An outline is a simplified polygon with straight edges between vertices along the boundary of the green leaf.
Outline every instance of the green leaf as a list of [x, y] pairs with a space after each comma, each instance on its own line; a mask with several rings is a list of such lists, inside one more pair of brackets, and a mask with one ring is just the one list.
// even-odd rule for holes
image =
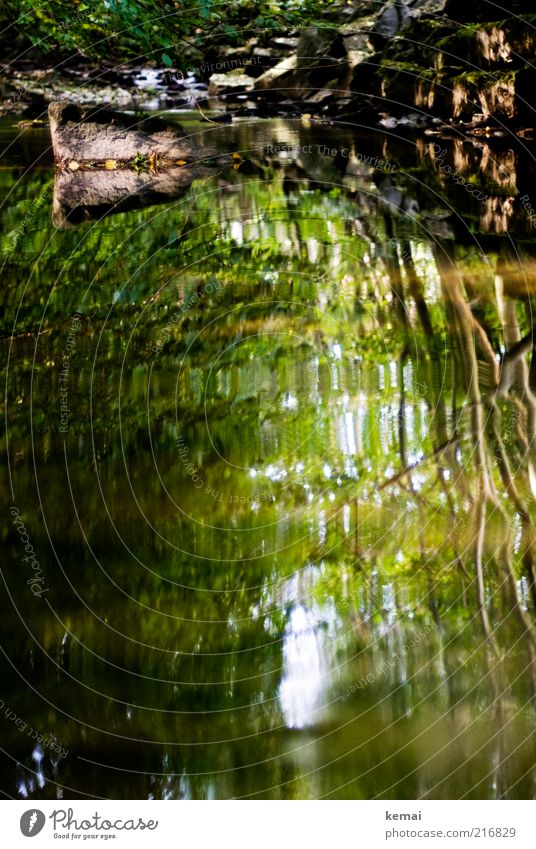
[[200, 0], [200, 17], [206, 19], [209, 15], [211, 3], [211, 0]]

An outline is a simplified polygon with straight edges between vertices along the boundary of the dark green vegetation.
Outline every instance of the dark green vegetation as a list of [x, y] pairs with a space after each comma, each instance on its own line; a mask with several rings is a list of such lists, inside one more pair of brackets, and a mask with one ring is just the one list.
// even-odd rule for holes
[[[5, 530], [10, 570], [2, 600], [2, 699], [15, 715], [68, 750], [66, 758], [35, 754], [33, 741], [2, 714], [1, 788], [9, 795], [40, 797], [91, 795], [124, 798], [321, 797], [533, 798], [534, 707], [535, 401], [533, 326], [536, 243], [524, 194], [534, 195], [529, 155], [506, 146], [500, 152], [451, 141], [439, 157], [431, 139], [414, 143], [278, 121], [206, 130], [200, 139], [224, 152], [239, 150], [247, 162], [196, 184], [176, 202], [55, 231], [50, 222], [54, 173], [48, 169], [0, 169], [3, 202], [2, 267], [8, 427], [1, 447], [9, 459], [13, 497], [45, 577], [47, 593], [31, 595], [19, 532], [11, 525]], [[18, 143], [21, 167], [34, 160], [41, 145], [37, 137], [26, 155]], [[389, 173], [363, 165], [365, 157], [394, 164]], [[291, 148], [287, 155], [262, 152], [278, 142]], [[452, 182], [447, 165], [467, 183]], [[317, 145], [341, 152], [321, 155]]]
[[[218, 46], [241, 44], [264, 30], [268, 36], [294, 29], [304, 24], [315, 13], [312, 0], [275, 2], [243, 0], [225, 3], [203, 0], [190, 3], [171, 0], [116, 0], [74, 3], [70, 0], [46, 0], [37, 4], [31, 0], [5, 0], [0, 11], [0, 44], [3, 54], [16, 58], [30, 50], [34, 61], [56, 58], [60, 61], [88, 58], [126, 62], [168, 64], [180, 65], [188, 55], [203, 59], [206, 55], [217, 56]], [[332, 3], [327, 2], [325, 6], [328, 11]]]

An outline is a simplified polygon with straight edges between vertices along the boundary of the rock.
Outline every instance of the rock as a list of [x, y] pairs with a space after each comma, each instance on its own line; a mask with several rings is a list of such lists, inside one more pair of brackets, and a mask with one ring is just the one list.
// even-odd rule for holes
[[[211, 76], [209, 92], [211, 96], [236, 94], [252, 91], [266, 99], [283, 101], [289, 98], [321, 103], [333, 99], [345, 99], [352, 89], [352, 72], [374, 55], [374, 37], [384, 43], [398, 34], [413, 18], [418, 18], [422, 10], [440, 11], [447, 0], [371, 0], [353, 0], [353, 2], [336, 2], [326, 11], [325, 20], [334, 22], [332, 26], [309, 26], [300, 33], [299, 37], [279, 37], [271, 39], [267, 45], [261, 47], [248, 42], [248, 48], [253, 52], [245, 74], [239, 76], [234, 72]], [[360, 92], [365, 96], [373, 92], [375, 82], [371, 77], [372, 71], [366, 70]], [[280, 58], [281, 51], [293, 50], [292, 54]]]
[[301, 33], [297, 48], [298, 68], [308, 70], [328, 65], [334, 59], [341, 58], [344, 54], [344, 50], [341, 37], [337, 29], [312, 27], [308, 27]]
[[334, 92], [330, 89], [322, 89], [309, 96], [309, 102], [312, 104], [317, 104], [325, 102], [334, 98]]
[[48, 110], [52, 143], [56, 163], [61, 166], [73, 161], [83, 163], [114, 159], [119, 162], [132, 161], [139, 155], [148, 157], [155, 153], [162, 158], [173, 160], [201, 160], [212, 153], [184, 138], [182, 127], [153, 118], [141, 120], [134, 116], [99, 109], [83, 112], [77, 105], [64, 102], [52, 102]]
[[282, 84], [285, 80], [290, 81], [293, 77], [293, 73], [296, 69], [298, 65], [298, 58], [295, 54], [281, 61], [274, 67], [262, 74], [254, 83], [254, 88], [259, 91], [273, 88], [278, 85]]
[[367, 58], [371, 56], [373, 52], [373, 48], [369, 37], [369, 33], [365, 30], [352, 30], [342, 35], [343, 44], [346, 52], [348, 66], [350, 70]]
[[246, 65], [245, 68], [250, 76], [257, 77], [261, 75], [266, 71], [276, 66], [281, 59], [281, 51], [274, 48], [267, 47], [265, 48], [259, 48], [255, 49], [254, 54], [249, 64]]
[[221, 56], [225, 61], [224, 65], [228, 62], [236, 62], [237, 60], [244, 64], [251, 57], [253, 49], [256, 45], [257, 41], [252, 39], [242, 46], [225, 47], [218, 51], [218, 56], [216, 64], [221, 64]]
[[[295, 54], [283, 60], [263, 74], [256, 80], [255, 91], [270, 92], [271, 97], [291, 97], [298, 100], [311, 100], [320, 91], [339, 91], [347, 74], [346, 53], [342, 38], [337, 28], [326, 28], [308, 27], [301, 33]], [[319, 100], [325, 99], [327, 95], [321, 94]]]
[[252, 91], [255, 86], [256, 82], [253, 78], [243, 73], [230, 72], [229, 74], [218, 73], [211, 75], [209, 81], [208, 94], [212, 97], [230, 95]]
[[296, 49], [298, 45], [299, 39], [296, 37], [275, 37], [270, 41], [270, 45], [280, 50], [285, 51], [291, 51]]
[[375, 29], [376, 33], [386, 39], [394, 37], [400, 29], [401, 23], [396, 5], [390, 5], [383, 12], [378, 19]]

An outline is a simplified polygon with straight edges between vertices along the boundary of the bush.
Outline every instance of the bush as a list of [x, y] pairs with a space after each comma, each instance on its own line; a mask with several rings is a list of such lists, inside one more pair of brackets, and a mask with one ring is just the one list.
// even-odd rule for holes
[[70, 0], [46, 0], [38, 5], [32, 0], [3, 0], [0, 11], [2, 53], [14, 59], [30, 49], [33, 60], [106, 59], [181, 67], [193, 58], [200, 58], [214, 52], [218, 44], [239, 45], [253, 36], [288, 32], [307, 23], [318, 14], [318, 3], [313, 7], [312, 0], [283, 0], [279, 2], [236, 0], [230, 3], [196, 0], [191, 4], [169, 0], [100, 0], [75, 4]]

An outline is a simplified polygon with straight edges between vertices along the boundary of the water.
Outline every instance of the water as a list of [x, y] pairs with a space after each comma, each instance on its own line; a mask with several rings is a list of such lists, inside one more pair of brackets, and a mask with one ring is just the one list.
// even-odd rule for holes
[[[534, 459], [535, 395], [531, 336], [536, 246], [527, 201], [534, 178], [529, 152], [518, 144], [494, 150], [457, 140], [441, 142], [445, 156], [434, 155], [435, 140], [283, 120], [208, 126], [186, 117], [185, 128], [220, 153], [240, 152], [243, 160], [200, 179], [167, 203], [52, 226], [53, 175], [46, 132], [2, 126], [2, 232], [6, 429], [1, 446], [8, 459], [2, 633], [1, 788], [15, 798], [534, 798]], [[453, 181], [447, 163], [464, 179]]]

